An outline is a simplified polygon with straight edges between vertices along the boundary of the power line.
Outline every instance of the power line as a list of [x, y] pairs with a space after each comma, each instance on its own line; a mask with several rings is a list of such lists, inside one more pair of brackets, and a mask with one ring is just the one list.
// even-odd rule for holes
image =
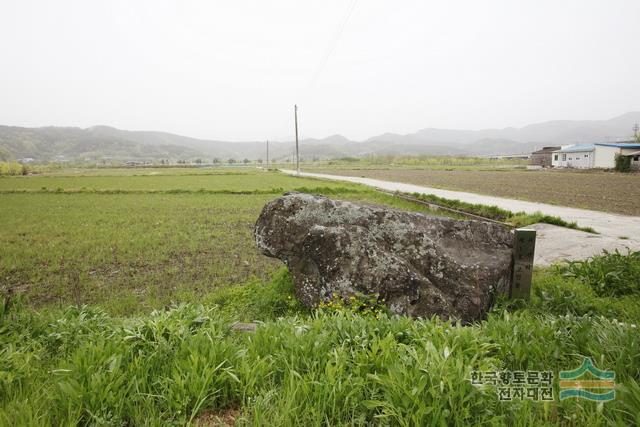
[[352, 0], [347, 9], [345, 14], [338, 27], [338, 29], [329, 43], [309, 83], [306, 88], [307, 90], [313, 86], [319, 77], [337, 46], [340, 38], [343, 33], [354, 10], [359, 0]]
[[[358, 2], [358, 0], [351, 0], [347, 7], [346, 11], [338, 25], [337, 30], [329, 41], [326, 49], [308, 84], [304, 89], [302, 94], [298, 94], [300, 98], [304, 98], [308, 100], [307, 96], [309, 91], [317, 81], [333, 53], [337, 47], [339, 41], [349, 21]], [[298, 164], [298, 141], [297, 118], [297, 104], [296, 107], [295, 121], [296, 153], [296, 159]], [[299, 172], [299, 167], [296, 168]]]

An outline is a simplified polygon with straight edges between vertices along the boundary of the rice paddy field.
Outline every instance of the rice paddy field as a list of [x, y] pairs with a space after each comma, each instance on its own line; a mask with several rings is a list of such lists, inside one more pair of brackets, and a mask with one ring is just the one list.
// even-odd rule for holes
[[[295, 300], [291, 278], [280, 262], [263, 256], [254, 248], [252, 227], [264, 203], [291, 189], [426, 212], [423, 207], [355, 185], [298, 178], [252, 169], [165, 169], [69, 169], [29, 176], [0, 177], [0, 425], [159, 425], [439, 425], [640, 425], [640, 254], [606, 254], [590, 261], [535, 272], [531, 301], [500, 301], [485, 320], [468, 326], [438, 319], [412, 319], [390, 315], [384, 307], [371, 300], [307, 309]], [[577, 369], [587, 357], [600, 369], [615, 372], [615, 400], [602, 402], [576, 398], [560, 399], [559, 371]], [[551, 399], [500, 398], [500, 384], [477, 380], [477, 374], [543, 372], [552, 372]], [[254, 333], [240, 332], [232, 326], [237, 322], [258, 322]], [[543, 388], [539, 381], [528, 383], [527, 389]]]
[[421, 210], [425, 208], [359, 187], [285, 176], [276, 172], [212, 170], [186, 172], [178, 169], [176, 175], [167, 175], [167, 170], [104, 170], [102, 175], [72, 175], [13, 177], [0, 177], [1, 221], [0, 275], [3, 286], [21, 294], [34, 305], [98, 304], [113, 313], [126, 314], [162, 307], [174, 300], [196, 301], [216, 288], [243, 283], [250, 279], [267, 280], [282, 263], [259, 254], [253, 242], [253, 226], [263, 205], [286, 191], [295, 190], [326, 194], [347, 199], [389, 204], [407, 209]]

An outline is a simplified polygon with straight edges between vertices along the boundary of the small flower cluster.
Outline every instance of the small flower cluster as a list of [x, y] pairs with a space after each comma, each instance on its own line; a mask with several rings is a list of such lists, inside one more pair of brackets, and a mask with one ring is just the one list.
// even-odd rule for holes
[[335, 293], [333, 293], [330, 299], [321, 302], [318, 306], [318, 310], [325, 312], [334, 312], [358, 314], [358, 315], [375, 317], [378, 319], [382, 316], [388, 314], [388, 310], [385, 304], [385, 300], [380, 298], [378, 294], [373, 294], [367, 295], [360, 293], [353, 294], [348, 297], [342, 297]]

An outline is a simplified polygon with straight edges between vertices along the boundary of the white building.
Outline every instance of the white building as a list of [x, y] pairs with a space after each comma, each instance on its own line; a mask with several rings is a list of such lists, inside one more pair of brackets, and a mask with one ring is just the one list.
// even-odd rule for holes
[[590, 168], [594, 167], [595, 161], [595, 144], [576, 144], [574, 145], [564, 146], [559, 150], [552, 151], [552, 167], [558, 167], [583, 168]]
[[609, 169], [615, 167], [615, 159], [616, 155], [628, 155], [632, 154], [640, 149], [640, 144], [628, 143], [596, 143], [594, 144], [579, 144], [564, 146], [559, 150], [553, 151], [552, 156], [552, 166], [557, 167], [580, 168], [605, 168]]

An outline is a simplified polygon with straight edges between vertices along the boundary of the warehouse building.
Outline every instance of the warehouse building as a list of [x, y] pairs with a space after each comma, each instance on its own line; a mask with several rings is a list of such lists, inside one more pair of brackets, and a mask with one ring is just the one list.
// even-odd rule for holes
[[584, 144], [578, 144], [563, 146], [558, 150], [552, 151], [552, 167], [580, 168], [582, 169], [597, 168], [611, 169], [615, 167], [615, 159], [617, 155], [631, 156], [632, 167], [638, 167], [638, 163], [635, 159], [635, 153], [640, 151], [640, 144], [628, 142], [626, 143], [606, 143]]

